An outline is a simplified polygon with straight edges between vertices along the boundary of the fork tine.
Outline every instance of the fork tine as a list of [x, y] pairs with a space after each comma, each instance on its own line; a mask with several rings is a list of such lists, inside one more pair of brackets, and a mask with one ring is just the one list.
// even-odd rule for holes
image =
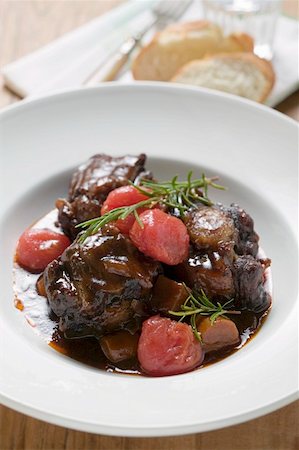
[[182, 1], [181, 1], [177, 9], [176, 14], [182, 15], [185, 10], [187, 10], [193, 1], [194, 0], [184, 0]]
[[194, 0], [161, 0], [154, 5], [153, 10], [153, 11], [157, 16], [159, 18], [171, 19], [175, 19], [179, 17], [188, 7], [192, 2]]
[[172, 10], [172, 14], [173, 18], [175, 18], [180, 17], [183, 13], [189, 6], [192, 2], [192, 0], [180, 0], [180, 1], [173, 2], [176, 3], [176, 7]]
[[169, 7], [172, 2], [168, 0], [159, 0], [161, 1], [157, 1], [152, 8], [154, 13], [159, 16], [163, 16], [166, 14], [169, 9]]

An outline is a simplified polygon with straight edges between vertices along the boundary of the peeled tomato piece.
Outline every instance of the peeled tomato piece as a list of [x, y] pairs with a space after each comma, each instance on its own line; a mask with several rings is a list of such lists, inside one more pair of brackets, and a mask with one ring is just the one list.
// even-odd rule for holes
[[[102, 206], [101, 211], [101, 216], [108, 212], [114, 209], [125, 206], [130, 206], [136, 204], [140, 202], [148, 199], [149, 197], [142, 193], [132, 185], [127, 185], [115, 189], [109, 193], [105, 201]], [[123, 234], [128, 234], [133, 225], [135, 221], [135, 216], [131, 214], [124, 219], [120, 219], [116, 221], [116, 225]], [[142, 213], [146, 208], [139, 208], [137, 213]]]
[[63, 234], [47, 229], [30, 228], [25, 230], [19, 239], [16, 251], [16, 260], [19, 265], [31, 272], [36, 273], [43, 271], [49, 263], [58, 258], [71, 243], [68, 237]]
[[147, 374], [151, 376], [165, 376], [178, 374], [187, 372], [199, 366], [204, 358], [204, 354], [201, 344], [195, 337], [189, 325], [156, 315], [151, 317], [143, 322], [142, 330], [138, 345], [137, 356], [142, 369]]
[[188, 257], [189, 243], [189, 236], [186, 227], [183, 222], [179, 219], [170, 215], [159, 209], [151, 209], [145, 211], [139, 216], [143, 226], [142, 228], [137, 220], [136, 220], [130, 231], [129, 235], [132, 241], [137, 248], [146, 255], [154, 259], [169, 265], [176, 265], [184, 261]]

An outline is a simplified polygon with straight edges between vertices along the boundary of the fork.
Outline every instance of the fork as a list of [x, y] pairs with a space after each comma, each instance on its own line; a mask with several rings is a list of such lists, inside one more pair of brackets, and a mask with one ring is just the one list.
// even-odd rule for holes
[[148, 31], [155, 26], [161, 27], [166, 25], [179, 18], [194, 0], [159, 0], [152, 8], [153, 19], [143, 28], [126, 39], [117, 52], [105, 63], [100, 65], [83, 83], [83, 85], [95, 85], [100, 82], [113, 81], [119, 72], [124, 67], [133, 51], [137, 46]]

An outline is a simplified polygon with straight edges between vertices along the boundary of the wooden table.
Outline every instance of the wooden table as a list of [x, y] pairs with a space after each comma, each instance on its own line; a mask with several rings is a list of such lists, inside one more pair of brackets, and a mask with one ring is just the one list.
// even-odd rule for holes
[[[146, 439], [136, 438], [110, 437], [74, 431], [42, 422], [28, 417], [5, 407], [0, 407], [0, 450], [63, 450], [221, 450], [294, 450], [299, 448], [298, 420], [299, 416], [299, 401], [264, 417], [239, 425], [216, 431], [179, 437]], [[28, 53], [70, 30], [103, 13], [121, 2], [121, 0], [75, 1], [47, 1], [43, 0], [25, 1], [0, 0], [0, 67], [5, 64]], [[276, 107], [280, 111], [299, 120], [299, 90]], [[0, 78], [0, 108], [19, 100], [14, 94], [2, 87]], [[284, 10], [290, 14], [297, 14], [297, 0], [288, 0], [284, 2]]]

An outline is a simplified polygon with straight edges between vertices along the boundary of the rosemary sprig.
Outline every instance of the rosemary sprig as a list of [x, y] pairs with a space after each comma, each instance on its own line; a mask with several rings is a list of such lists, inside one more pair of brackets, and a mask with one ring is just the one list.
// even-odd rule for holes
[[181, 305], [181, 311], [168, 311], [168, 313], [175, 316], [180, 317], [179, 321], [185, 320], [186, 318], [190, 318], [190, 324], [192, 328], [194, 334], [197, 339], [201, 341], [200, 333], [198, 332], [196, 323], [198, 315], [205, 316], [209, 316], [212, 324], [216, 321], [217, 318], [221, 316], [226, 318], [226, 314], [240, 314], [240, 311], [238, 311], [227, 309], [230, 304], [234, 301], [231, 299], [222, 305], [218, 302], [215, 304], [211, 302], [203, 290], [198, 293], [193, 293], [185, 286], [186, 289], [189, 295], [183, 305]]
[[182, 219], [187, 210], [198, 202], [210, 206], [214, 203], [208, 197], [208, 186], [222, 190], [226, 188], [215, 183], [216, 177], [210, 178], [206, 178], [204, 174], [200, 178], [192, 180], [192, 171], [189, 171], [186, 181], [178, 181], [177, 175], [172, 180], [160, 183], [150, 180], [141, 180], [140, 185], [134, 185], [135, 188], [149, 198], [136, 204], [129, 206], [119, 207], [107, 212], [102, 216], [81, 223], [75, 226], [86, 231], [79, 236], [79, 242], [84, 242], [87, 237], [95, 233], [106, 224], [119, 219], [124, 219], [133, 213], [140, 226], [143, 226], [138, 214], [138, 209], [145, 206], [152, 209], [156, 204], [164, 205], [170, 208], [178, 210]]
[[88, 220], [75, 226], [81, 228], [86, 230], [83, 234], [79, 236], [79, 242], [83, 243], [87, 237], [96, 233], [105, 225], [111, 222], [115, 221], [119, 219], [124, 219], [133, 213], [136, 219], [139, 223], [141, 227], [144, 227], [142, 223], [137, 212], [137, 208], [148, 206], [146, 207], [151, 208], [159, 202], [160, 198], [150, 198], [147, 200], [145, 200], [131, 206], [119, 207], [109, 211], [103, 215], [97, 218]]

